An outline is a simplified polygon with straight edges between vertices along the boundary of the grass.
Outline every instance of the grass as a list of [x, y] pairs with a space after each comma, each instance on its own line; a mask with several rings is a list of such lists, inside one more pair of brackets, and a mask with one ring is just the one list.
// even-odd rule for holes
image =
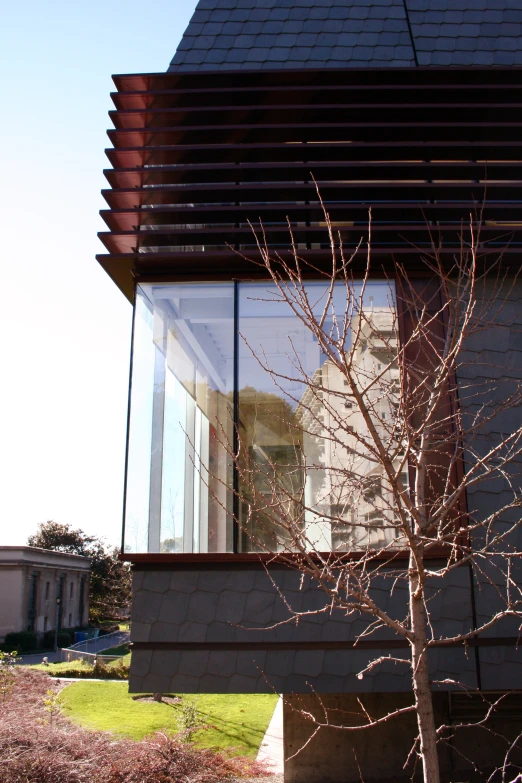
[[124, 656], [129, 654], [129, 644], [124, 644], [115, 647], [109, 648], [100, 652], [100, 654], [107, 655], [119, 655]]
[[[171, 705], [163, 703], [136, 701], [127, 691], [127, 683], [78, 682], [70, 685], [60, 693], [59, 704], [65, 716], [83, 727], [113, 732], [117, 736], [139, 740], [156, 731], [175, 732], [180, 730], [181, 705]], [[277, 701], [277, 696], [272, 694], [225, 695], [206, 694], [197, 696], [183, 696], [184, 701], [197, 700], [198, 717], [201, 724], [210, 727], [194, 733], [194, 744], [201, 748], [234, 748], [237, 753], [252, 757], [256, 756]]]

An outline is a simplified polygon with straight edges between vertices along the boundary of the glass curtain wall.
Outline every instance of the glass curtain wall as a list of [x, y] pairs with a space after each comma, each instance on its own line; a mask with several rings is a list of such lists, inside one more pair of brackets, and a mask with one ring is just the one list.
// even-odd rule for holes
[[[138, 286], [136, 299], [126, 496], [125, 549], [130, 552], [241, 552], [309, 549], [342, 551], [389, 544], [395, 537], [391, 496], [384, 477], [361, 444], [367, 434], [363, 416], [355, 404], [340, 366], [323, 352], [318, 339], [273, 285], [267, 282], [243, 283], [181, 283]], [[315, 317], [327, 309], [323, 330], [335, 332], [344, 316], [349, 319], [342, 350], [350, 353], [374, 416], [386, 437], [386, 428], [395, 415], [397, 387], [395, 293], [389, 282], [367, 282], [364, 293], [355, 284], [348, 308], [345, 283], [336, 284], [331, 299], [324, 283], [310, 282], [304, 287]], [[240, 454], [234, 465], [234, 450]]]

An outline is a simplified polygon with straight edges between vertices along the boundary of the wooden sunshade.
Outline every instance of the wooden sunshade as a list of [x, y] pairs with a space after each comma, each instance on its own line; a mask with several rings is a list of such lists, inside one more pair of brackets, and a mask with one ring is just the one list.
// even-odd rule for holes
[[461, 222], [483, 207], [482, 252], [491, 253], [507, 246], [506, 259], [522, 251], [522, 122], [519, 68], [451, 68], [215, 72], [115, 76], [112, 148], [106, 151], [113, 168], [105, 171], [110, 187], [103, 192], [109, 208], [101, 212], [109, 230], [99, 235], [108, 252], [97, 258], [127, 297], [132, 298], [135, 278], [201, 277], [255, 275], [255, 270], [234, 251], [255, 257], [254, 239], [248, 221], [258, 226], [261, 219], [269, 246], [282, 251], [289, 246], [288, 220], [301, 253], [319, 264], [329, 262], [328, 239], [314, 180], [318, 185], [327, 210], [347, 249], [353, 249], [365, 233], [370, 205], [373, 219], [373, 256], [381, 267], [393, 256], [404, 256], [413, 266], [421, 248], [430, 249], [429, 230], [442, 241], [444, 252], [453, 255], [460, 246]]

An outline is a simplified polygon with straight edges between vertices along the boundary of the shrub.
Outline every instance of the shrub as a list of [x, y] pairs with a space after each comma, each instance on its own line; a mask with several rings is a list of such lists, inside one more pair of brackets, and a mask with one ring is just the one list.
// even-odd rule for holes
[[23, 632], [9, 633], [6, 635], [3, 647], [5, 651], [9, 652], [15, 650], [20, 652], [24, 652], [28, 650], [33, 650], [37, 648], [37, 637], [36, 633], [28, 631]]
[[45, 671], [49, 676], [59, 678], [86, 678], [118, 680], [127, 680], [129, 676], [129, 664], [122, 659], [109, 663], [97, 659], [95, 667], [86, 661], [79, 659], [69, 662], [53, 663], [47, 666], [39, 663], [31, 668], [40, 671]]
[[108, 663], [104, 661], [99, 658], [96, 658], [93, 668], [93, 676], [96, 678], [107, 678], [110, 676], [109, 671], [109, 667]]
[[[66, 662], [54, 664], [50, 664], [45, 670], [50, 676], [61, 678], [90, 678], [94, 677], [93, 671], [93, 667], [89, 664], [81, 660], [75, 660], [77, 661]], [[43, 666], [39, 664], [39, 670], [44, 670]]]
[[[73, 634], [70, 630], [60, 629], [57, 638], [58, 647], [69, 647], [73, 642]], [[55, 630], [50, 630], [45, 633], [43, 639], [43, 646], [46, 648], [54, 648], [55, 636]]]
[[179, 719], [180, 727], [187, 741], [192, 742], [194, 732], [201, 728], [197, 708], [197, 698], [188, 699], [184, 698], [180, 706]]
[[123, 679], [125, 680], [129, 678], [129, 673], [130, 667], [128, 663], [122, 658], [121, 658], [115, 662], [108, 665], [108, 677], [112, 679]]

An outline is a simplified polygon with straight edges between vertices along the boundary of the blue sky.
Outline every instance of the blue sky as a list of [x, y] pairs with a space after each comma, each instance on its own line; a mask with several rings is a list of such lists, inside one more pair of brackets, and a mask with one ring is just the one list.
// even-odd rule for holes
[[105, 205], [99, 191], [107, 185], [101, 171], [109, 165], [105, 155], [112, 74], [165, 71], [195, 7], [196, 0], [159, 0], [146, 4], [133, 0], [31, 1], [3, 6], [0, 54], [2, 110], [0, 137], [2, 153], [1, 209], [3, 236], [1, 259], [0, 355], [2, 364], [0, 391], [0, 545], [22, 545], [40, 522], [50, 519], [68, 523], [119, 544], [121, 521], [131, 307], [93, 257], [103, 249], [95, 234], [104, 227], [97, 211]]

